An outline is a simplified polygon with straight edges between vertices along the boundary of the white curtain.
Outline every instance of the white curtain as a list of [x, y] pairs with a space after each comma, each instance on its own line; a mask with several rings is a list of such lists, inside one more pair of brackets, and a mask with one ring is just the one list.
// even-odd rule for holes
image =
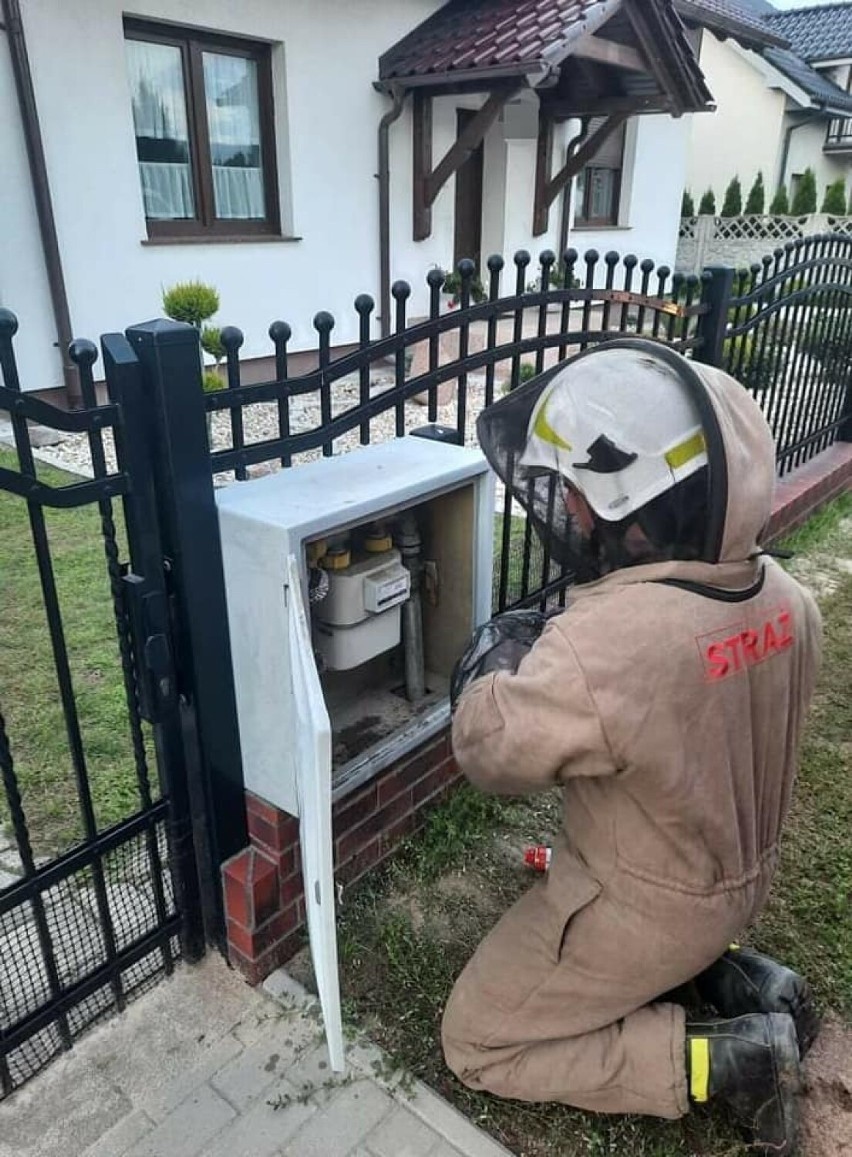
[[216, 218], [239, 219], [264, 218], [265, 204], [260, 136], [257, 67], [255, 62], [241, 57], [203, 52], [204, 82], [214, 189]]
[[181, 52], [177, 47], [127, 39], [126, 48], [139, 167], [146, 217], [158, 219], [186, 219], [195, 215], [189, 147], [187, 115]]

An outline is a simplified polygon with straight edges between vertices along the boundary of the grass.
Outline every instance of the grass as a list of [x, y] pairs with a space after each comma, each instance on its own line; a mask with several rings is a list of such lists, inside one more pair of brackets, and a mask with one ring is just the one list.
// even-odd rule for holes
[[[0, 700], [32, 842], [38, 855], [52, 855], [72, 847], [84, 833], [25, 501], [0, 491]], [[88, 506], [66, 511], [45, 510], [45, 516], [97, 824], [101, 829], [138, 811], [139, 805], [127, 711], [98, 508]], [[63, 471], [41, 466], [38, 476], [53, 487], [79, 480]], [[17, 470], [16, 453], [0, 448], [0, 466]], [[119, 509], [114, 510], [120, 542], [124, 538]], [[0, 818], [8, 823], [8, 812], [1, 803]]]
[[[389, 865], [344, 897], [340, 928], [341, 973], [346, 1014], [386, 1049], [393, 1061], [435, 1088], [516, 1154], [531, 1157], [627, 1155], [631, 1157], [739, 1157], [747, 1152], [735, 1130], [715, 1111], [696, 1112], [674, 1124], [646, 1118], [593, 1116], [556, 1105], [530, 1105], [505, 1101], [465, 1089], [444, 1066], [440, 1045], [440, 1017], [452, 984], [485, 933], [531, 882], [521, 854], [525, 844], [545, 842], [559, 824], [560, 802], [556, 793], [519, 800], [486, 797], [464, 786], [430, 816], [422, 832], [409, 840]], [[782, 544], [800, 553], [790, 568], [823, 567], [833, 576], [821, 601], [826, 637], [823, 670], [803, 749], [797, 794], [783, 847], [782, 862], [770, 902], [748, 940], [807, 973], [821, 1004], [852, 1025], [852, 743], [849, 672], [852, 667], [852, 575], [836, 565], [837, 556], [852, 559], [852, 495], [845, 495]]]

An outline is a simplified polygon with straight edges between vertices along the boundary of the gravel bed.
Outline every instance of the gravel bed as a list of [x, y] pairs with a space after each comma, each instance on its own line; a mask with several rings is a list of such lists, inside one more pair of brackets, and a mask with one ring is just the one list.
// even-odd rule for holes
[[[62, 441], [38, 451], [39, 458], [74, 473], [93, 476], [92, 460], [87, 435], [62, 435]], [[248, 445], [278, 437], [279, 431], [277, 403], [263, 403], [243, 408], [244, 442]], [[320, 400], [315, 394], [290, 399], [290, 430], [295, 433], [317, 429], [321, 422]], [[465, 445], [476, 446], [475, 422], [484, 405], [485, 383], [484, 375], [470, 375], [468, 381]], [[357, 377], [342, 379], [333, 386], [332, 416], [336, 417], [360, 403]], [[222, 450], [232, 447], [231, 416], [227, 410], [212, 414], [212, 450]], [[395, 437], [396, 415], [394, 408], [370, 420], [371, 442], [382, 442]], [[414, 401], [405, 403], [404, 418], [406, 432], [428, 423], [427, 406]], [[357, 428], [334, 441], [334, 454], [343, 453], [359, 447], [359, 432]], [[437, 420], [440, 425], [455, 426], [457, 413], [456, 398], [438, 408]], [[371, 397], [376, 397], [393, 386], [393, 375], [374, 375], [371, 384]], [[117, 470], [114, 442], [108, 430], [103, 438], [108, 471]], [[281, 467], [278, 459], [248, 468], [249, 477], [256, 477], [277, 471]], [[321, 449], [298, 454], [295, 466], [321, 457]], [[213, 475], [216, 485], [228, 485], [234, 480], [231, 473]]]

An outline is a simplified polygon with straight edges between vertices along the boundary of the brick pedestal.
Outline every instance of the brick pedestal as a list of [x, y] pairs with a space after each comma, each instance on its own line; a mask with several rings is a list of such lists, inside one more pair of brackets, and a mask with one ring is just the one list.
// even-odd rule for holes
[[831, 500], [852, 487], [852, 442], [837, 442], [828, 449], [803, 465], [794, 469], [777, 483], [772, 515], [769, 526], [768, 541], [775, 541], [802, 524], [821, 507]]
[[[246, 798], [250, 845], [224, 864], [222, 869], [229, 959], [251, 984], [257, 983], [296, 952], [304, 939], [305, 909], [300, 861], [298, 820], [248, 792]], [[451, 755], [448, 736], [445, 732], [333, 806], [333, 824], [335, 879], [348, 886], [385, 858], [399, 841], [422, 825], [429, 808], [442, 800], [460, 776]]]

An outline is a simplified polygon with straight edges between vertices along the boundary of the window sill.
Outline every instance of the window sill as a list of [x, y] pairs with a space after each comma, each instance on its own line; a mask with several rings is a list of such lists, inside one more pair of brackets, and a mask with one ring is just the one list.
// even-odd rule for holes
[[201, 245], [283, 243], [301, 241], [303, 237], [286, 235], [270, 234], [236, 235], [230, 235], [155, 237], [142, 239], [140, 243], [144, 246]]
[[571, 232], [595, 232], [618, 231], [622, 232], [629, 231], [633, 228], [629, 225], [613, 224], [600, 225], [588, 224], [576, 224], [572, 227]]

